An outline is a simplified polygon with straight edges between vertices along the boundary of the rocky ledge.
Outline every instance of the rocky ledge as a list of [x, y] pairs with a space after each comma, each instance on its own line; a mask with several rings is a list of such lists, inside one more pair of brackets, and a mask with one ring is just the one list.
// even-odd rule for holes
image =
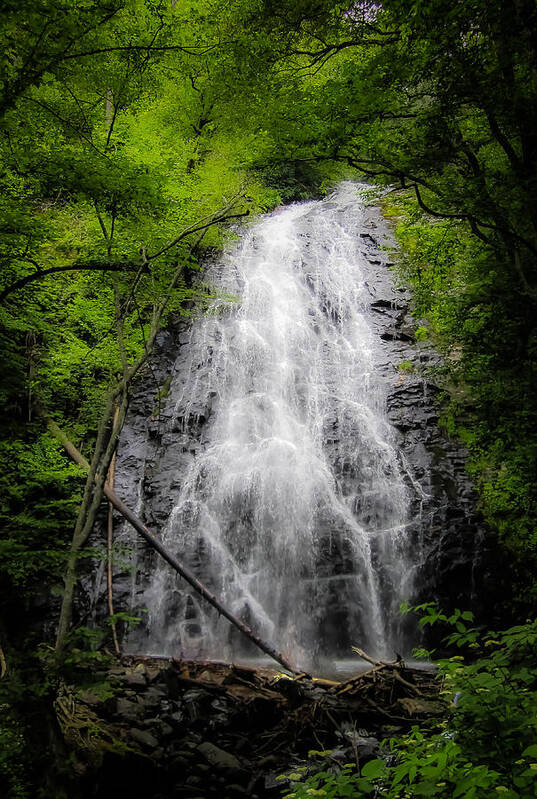
[[381, 739], [389, 732], [408, 730], [411, 725], [445, 713], [445, 706], [438, 698], [438, 685], [430, 672], [408, 669], [401, 663], [381, 665], [342, 683], [313, 679], [304, 674], [294, 678], [266, 669], [251, 669], [227, 664], [182, 662], [164, 659], [123, 657], [104, 667], [76, 671], [77, 690], [63, 682], [55, 704], [56, 714], [77, 779], [69, 788], [71, 799], [103, 799], [112, 795], [112, 787], [131, 799], [208, 798], [279, 797], [287, 779], [286, 774], [305, 764], [312, 749], [334, 765], [352, 762], [361, 764], [379, 755]]

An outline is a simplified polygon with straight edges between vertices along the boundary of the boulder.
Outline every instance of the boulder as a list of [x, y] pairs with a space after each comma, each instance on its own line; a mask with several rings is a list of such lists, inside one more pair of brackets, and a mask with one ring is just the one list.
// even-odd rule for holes
[[209, 742], [204, 742], [197, 747], [197, 749], [206, 759], [210, 764], [218, 768], [233, 770], [239, 770], [241, 767], [239, 760], [232, 754], [224, 750]]
[[148, 749], [156, 749], [159, 745], [158, 739], [147, 730], [141, 730], [137, 728], [130, 728], [129, 733], [130, 737], [136, 741], [139, 744]]

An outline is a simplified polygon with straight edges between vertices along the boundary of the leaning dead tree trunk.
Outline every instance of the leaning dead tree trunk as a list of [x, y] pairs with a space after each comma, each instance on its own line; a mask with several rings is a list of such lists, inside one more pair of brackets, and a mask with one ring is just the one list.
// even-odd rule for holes
[[[120, 648], [117, 634], [116, 623], [114, 617], [113, 590], [113, 538], [114, 528], [112, 503], [109, 503], [107, 522], [107, 585], [108, 605], [114, 644], [116, 654], [120, 654]], [[114, 486], [116, 455], [116, 450], [114, 450], [108, 472], [107, 485], [113, 490]], [[114, 419], [114, 430], [117, 429], [117, 424], [119, 416], [119, 408], [116, 408]]]
[[[116, 384], [110, 388], [102, 417], [99, 424], [96, 442], [67, 560], [64, 581], [64, 589], [56, 640], [56, 652], [62, 652], [71, 626], [75, 589], [77, 582], [77, 565], [80, 554], [90, 535], [102, 500], [106, 478], [127, 409], [129, 386], [151, 356], [161, 322], [175, 289], [184, 273], [184, 262], [178, 263], [161, 295], [160, 300], [154, 305], [149, 333], [144, 339], [144, 350], [132, 363], [128, 362], [123, 336], [123, 323], [131, 303], [135, 302], [134, 292], [143, 275], [147, 272], [151, 263], [193, 234], [199, 234], [189, 247], [190, 253], [200, 244], [210, 227], [246, 216], [248, 212], [235, 212], [235, 206], [242, 195], [237, 195], [222, 209], [187, 227], [172, 241], [150, 256], [142, 247], [142, 260], [128, 297], [122, 306], [115, 291], [118, 349], [123, 372]], [[113, 218], [108, 231], [103, 220], [97, 211], [97, 216], [110, 253], [113, 231]], [[119, 406], [119, 415], [113, 424], [115, 406]], [[47, 417], [37, 403], [35, 412]]]
[[[194, 574], [191, 570], [175, 558], [116, 494], [109, 483], [104, 483], [103, 492], [109, 501], [146, 541], [150, 547], [157, 551], [166, 562], [191, 585], [193, 589], [262, 651], [292, 673], [299, 673], [297, 669], [289, 663], [285, 657], [261, 638], [247, 625], [225, 608], [214, 595]], [[72, 459], [89, 473], [90, 469], [89, 463], [63, 433], [53, 420], [47, 419], [47, 426], [49, 430], [62, 444]], [[95, 475], [95, 480], [99, 480], [99, 475]]]
[[[107, 399], [105, 410], [101, 419], [91, 465], [88, 465], [88, 474], [81, 505], [79, 510], [67, 561], [64, 579], [64, 590], [59, 618], [56, 642], [56, 649], [59, 653], [63, 648], [70, 628], [75, 588], [77, 580], [77, 565], [80, 554], [88, 539], [95, 522], [102, 498], [103, 488], [108, 468], [115, 446], [115, 433], [107, 438], [114, 411], [114, 397], [111, 392]], [[120, 415], [118, 426], [122, 425], [127, 406], [127, 398], [125, 392], [120, 407]], [[44, 410], [37, 406], [35, 411], [46, 418]]]

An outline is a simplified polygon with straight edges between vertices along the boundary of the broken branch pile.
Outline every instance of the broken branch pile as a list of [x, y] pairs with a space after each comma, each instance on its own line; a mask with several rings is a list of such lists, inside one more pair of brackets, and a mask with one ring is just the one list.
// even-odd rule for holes
[[[416, 723], [446, 714], [446, 705], [439, 700], [440, 685], [433, 672], [407, 667], [402, 661], [372, 664], [369, 670], [342, 682], [300, 675], [291, 676], [268, 669], [220, 663], [124, 656], [101, 674], [91, 673], [91, 677], [112, 686], [104, 698], [90, 683], [83, 691], [73, 689], [69, 726], [63, 718], [62, 727], [76, 728], [78, 742], [86, 737], [83, 726], [91, 718], [92, 742], [100, 740], [95, 730], [103, 727], [103, 750], [100, 766], [95, 766], [95, 744], [90, 758], [79, 748], [74, 757], [84, 763], [89, 787], [121, 774], [122, 786], [131, 795], [138, 796], [142, 788], [151, 799], [170, 797], [280, 797], [282, 785], [280, 776], [308, 758], [310, 750], [324, 751], [335, 763], [362, 762], [378, 755], [381, 739], [397, 731], [402, 732]], [[110, 740], [116, 740], [115, 751], [111, 751]], [[65, 736], [71, 749], [77, 747]]]

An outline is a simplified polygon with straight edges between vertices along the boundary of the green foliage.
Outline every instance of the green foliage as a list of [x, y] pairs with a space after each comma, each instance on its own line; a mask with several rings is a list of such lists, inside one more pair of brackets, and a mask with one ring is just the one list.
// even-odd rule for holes
[[26, 743], [23, 728], [11, 714], [7, 705], [2, 705], [1, 709], [0, 724], [0, 788], [2, 795], [14, 799], [25, 799], [30, 796], [28, 781], [26, 771]]
[[414, 334], [414, 337], [416, 341], [423, 341], [427, 339], [428, 337], [428, 331], [426, 327], [422, 326], [421, 326], [416, 329], [416, 330]]
[[414, 369], [414, 363], [409, 360], [405, 360], [400, 362], [397, 366], [398, 369], [403, 372], [407, 372], [408, 373], [413, 371]]
[[[136, 627], [142, 619], [126, 612], [118, 612], [107, 617], [101, 625], [75, 627], [69, 634], [66, 650], [62, 660], [62, 668], [67, 666], [69, 670], [88, 667], [88, 665], [105, 666], [110, 664], [111, 658], [103, 649], [112, 643], [110, 629], [121, 624], [125, 631]], [[54, 659], [57, 667], [58, 659], [54, 653]], [[46, 659], [46, 651], [42, 654]], [[49, 666], [54, 666], [51, 662]]]
[[515, 606], [522, 612], [533, 603], [537, 590], [535, 571], [537, 564], [537, 487], [535, 481], [537, 470], [537, 416], [533, 399], [537, 386], [537, 360], [527, 344], [532, 340], [535, 317], [528, 313], [528, 307], [512, 292], [512, 282], [501, 259], [488, 249], [459, 224], [452, 221], [431, 222], [408, 196], [391, 194], [384, 202], [391, 217], [397, 220], [395, 232], [402, 251], [396, 269], [406, 283], [411, 286], [415, 313], [428, 318], [434, 332], [435, 343], [445, 354], [445, 367], [434, 376], [446, 388], [449, 401], [444, 407], [442, 420], [449, 434], [460, 437], [470, 449], [471, 458], [470, 469], [480, 493], [483, 513], [492, 527], [498, 531], [500, 546], [511, 568], [504, 570], [508, 603], [503, 612], [507, 619]]
[[[223, 246], [228, 236], [222, 224], [196, 229], [224, 208], [230, 213], [265, 211], [282, 202], [319, 196], [333, 180], [351, 174], [405, 190], [385, 195], [385, 210], [394, 222], [403, 254], [398, 269], [413, 293], [416, 315], [430, 320], [414, 334], [418, 343], [431, 334], [445, 354], [444, 385], [451, 399], [443, 414], [447, 430], [467, 442], [486, 517], [497, 531], [509, 563], [505, 606], [529, 607], [537, 595], [537, 420], [534, 399], [537, 388], [537, 145], [537, 12], [527, 0], [479, 0], [454, 4], [396, 0], [359, 3], [355, 9], [333, 0], [267, 2], [254, 0], [168, 2], [164, 0], [10, 0], [0, 22], [0, 276], [1, 439], [0, 444], [2, 641], [11, 661], [42, 628], [43, 599], [57, 594], [84, 478], [46, 434], [32, 412], [37, 399], [87, 455], [91, 453], [109, 386], [144, 354], [156, 309], [164, 303], [162, 325], [173, 315], [226, 310], [232, 298], [217, 298], [196, 278], [205, 254]], [[449, 620], [455, 627], [450, 643], [488, 654], [463, 667], [456, 661], [441, 666], [451, 690], [467, 679], [448, 734], [415, 730], [406, 740], [392, 743], [397, 765], [365, 765], [358, 776], [348, 768], [308, 786], [308, 777], [296, 781], [295, 791], [361, 791], [364, 795], [515, 796], [533, 791], [532, 744], [520, 725], [523, 713], [534, 735], [533, 673], [517, 632], [487, 646], [459, 611], [447, 617], [425, 609], [424, 625]], [[13, 766], [23, 745], [17, 721], [5, 733], [10, 788], [24, 792], [24, 780]], [[98, 657], [99, 632], [78, 631], [80, 660]], [[508, 767], [492, 744], [492, 729], [507, 738]], [[474, 712], [479, 726], [474, 745], [463, 730]], [[14, 704], [23, 681], [9, 677]], [[156, 388], [155, 413], [165, 398], [165, 386]], [[516, 675], [508, 684], [502, 656]]]
[[474, 620], [471, 612], [457, 610], [448, 616], [437, 609], [432, 602], [413, 608], [405, 607], [403, 612], [419, 612], [421, 625], [442, 624], [453, 630], [446, 638], [446, 643], [468, 653], [467, 663], [460, 654], [437, 661], [444, 697], [451, 699], [451, 712], [448, 719], [435, 725], [421, 728], [415, 725], [407, 735], [384, 740], [381, 751], [382, 757], [368, 761], [357, 771], [355, 765], [333, 766], [319, 770], [316, 765], [303, 766], [285, 777], [291, 784], [282, 795], [299, 799], [311, 796], [340, 797], [384, 797], [390, 799], [417, 796], [431, 796], [440, 798], [483, 799], [498, 795], [519, 799], [537, 795], [537, 671], [535, 666], [537, 651], [537, 622], [518, 625], [500, 633], [482, 633], [477, 627], [468, 627], [466, 623]]
[[[46, 432], [34, 408], [42, 404], [84, 454], [90, 458], [110, 387], [145, 354], [157, 309], [163, 307], [162, 326], [174, 315], [188, 316], [229, 305], [232, 298], [219, 298], [198, 278], [203, 258], [227, 244], [226, 216], [266, 210], [281, 202], [277, 179], [265, 182], [260, 165], [263, 146], [257, 139], [237, 102], [237, 87], [228, 81], [229, 51], [207, 46], [207, 41], [220, 36], [220, 21], [211, 2], [171, 3], [167, 0], [41, 0], [4, 3], [0, 32], [0, 349], [2, 377], [0, 388], [0, 603], [0, 643], [8, 662], [8, 674], [0, 688], [9, 717], [30, 719], [43, 710], [43, 697], [52, 691], [57, 659], [44, 647], [38, 660], [33, 653], [39, 640], [52, 635], [69, 547], [86, 477]], [[62, 667], [69, 672], [107, 663], [100, 647], [109, 643], [110, 629], [75, 628]], [[0, 774], [27, 760], [29, 776], [43, 751], [19, 721], [1, 737], [6, 750]], [[298, 168], [296, 179], [281, 180], [283, 194], [311, 191], [312, 180]], [[88, 547], [78, 553], [79, 571], [88, 570], [104, 553]], [[22, 797], [25, 783], [19, 772], [11, 771], [9, 790]], [[123, 629], [136, 620], [118, 613], [113, 619]], [[166, 401], [164, 387], [155, 404]]]
[[16, 638], [21, 632], [20, 611], [59, 585], [85, 479], [44, 432], [33, 408], [36, 402], [45, 407], [87, 456], [91, 453], [109, 386], [144, 355], [156, 310], [164, 303], [163, 326], [172, 314], [189, 315], [206, 311], [215, 297], [197, 277], [204, 254], [225, 245], [225, 226], [211, 223], [214, 216], [264, 210], [281, 201], [276, 185], [266, 186], [253, 167], [260, 150], [249, 126], [233, 122], [237, 110], [234, 92], [222, 91], [223, 71], [229, 55], [215, 50], [208, 59], [198, 57], [217, 28], [211, 3], [174, 4], [141, 0], [54, 2], [9, 3], [0, 25], [2, 48], [0, 102], [0, 295], [0, 335], [2, 367], [0, 444], [1, 534], [0, 592]]
[[383, 760], [373, 760], [365, 764], [357, 776], [355, 764], [346, 764], [339, 768], [320, 771], [310, 776], [305, 775], [306, 769], [298, 770], [286, 776], [291, 784], [287, 792], [282, 795], [288, 799], [306, 799], [313, 796], [321, 796], [330, 799], [337, 799], [341, 797], [354, 797], [375, 795], [377, 782], [386, 772], [386, 766]]

